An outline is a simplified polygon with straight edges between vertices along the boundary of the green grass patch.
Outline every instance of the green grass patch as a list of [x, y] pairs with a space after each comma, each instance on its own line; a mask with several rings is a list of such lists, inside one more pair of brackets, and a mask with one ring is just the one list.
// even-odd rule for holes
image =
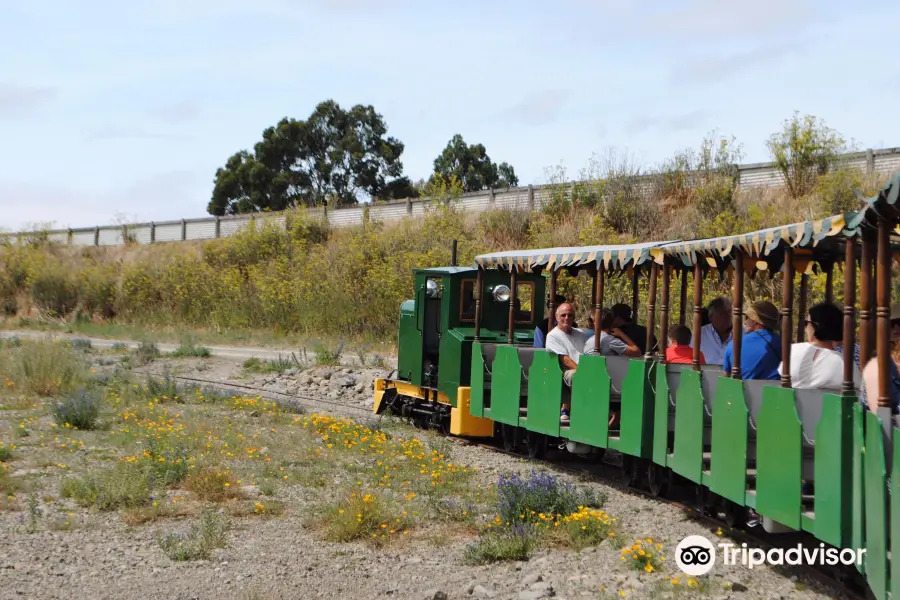
[[71, 498], [82, 507], [95, 507], [102, 511], [110, 511], [125, 508], [135, 508], [145, 505], [149, 500], [151, 489], [147, 471], [139, 465], [129, 462], [120, 462], [113, 467], [79, 477], [65, 477], [60, 484], [60, 495], [65, 498]]
[[214, 549], [226, 547], [229, 524], [225, 517], [212, 511], [204, 511], [197, 522], [193, 523], [187, 534], [173, 533], [157, 536], [157, 540], [160, 547], [172, 561], [182, 561], [204, 559], [209, 559]]

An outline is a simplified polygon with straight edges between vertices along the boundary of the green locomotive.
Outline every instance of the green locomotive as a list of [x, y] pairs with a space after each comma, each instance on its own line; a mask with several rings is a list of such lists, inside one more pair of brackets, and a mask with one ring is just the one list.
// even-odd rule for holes
[[[472, 268], [453, 267], [415, 271], [416, 298], [402, 303], [398, 377], [375, 381], [375, 412], [391, 411], [455, 436], [500, 437], [510, 450], [524, 440], [530, 457], [538, 457], [550, 443], [578, 454], [599, 454], [610, 448], [622, 454], [622, 478], [631, 485], [646, 484], [654, 495], [666, 494], [674, 478], [695, 488], [698, 506], [723, 513], [729, 525], [742, 525], [752, 509], [769, 532], [802, 532], [837, 549], [865, 549], [865, 560], [856, 567], [875, 599], [900, 598], [900, 550], [900, 494], [892, 494], [900, 477], [900, 444], [895, 444], [900, 377], [893, 377], [892, 330], [900, 304], [891, 311], [892, 264], [900, 255], [900, 174], [857, 212], [714, 239], [653, 242], [624, 246], [597, 246], [513, 251], [477, 256]], [[561, 271], [592, 276], [594, 322], [599, 325], [606, 276], [626, 272], [648, 281], [648, 341], [656, 330], [661, 347], [640, 358], [583, 354], [569, 386], [565, 384], [559, 355], [532, 347], [534, 330], [548, 309], [552, 329], [557, 278]], [[809, 273], [826, 272], [826, 301], [835, 303], [833, 276], [836, 266], [843, 269], [843, 383], [839, 389], [800, 389], [791, 385], [791, 342], [800, 340], [806, 318]], [[745, 277], [778, 277], [782, 285], [780, 330], [782, 367], [780, 380], [741, 379]], [[703, 279], [710, 276], [728, 278], [732, 287], [734, 367], [726, 374], [720, 366], [699, 364]], [[688, 283], [693, 282], [693, 356], [690, 364], [666, 364], [666, 336], [674, 307], [672, 283], [681, 282], [679, 323], [685, 324]], [[855, 360], [859, 369], [877, 363], [877, 384], [869, 389], [869, 410], [859, 402], [860, 380], [853, 377]], [[560, 421], [561, 406], [571, 406], [571, 419]]]

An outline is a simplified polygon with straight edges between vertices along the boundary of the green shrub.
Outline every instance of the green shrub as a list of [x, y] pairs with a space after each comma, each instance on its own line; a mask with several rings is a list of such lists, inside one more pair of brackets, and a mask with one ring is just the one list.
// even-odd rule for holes
[[15, 351], [0, 357], [0, 367], [15, 385], [16, 389], [40, 396], [52, 397], [73, 389], [87, 379], [87, 365], [80, 353], [74, 352], [67, 344], [42, 340], [20, 345]]
[[464, 558], [467, 563], [475, 565], [487, 564], [502, 561], [527, 561], [540, 542], [540, 535], [534, 525], [521, 523], [509, 528], [501, 529], [492, 529], [483, 534], [473, 543], [467, 546], [464, 552]]
[[149, 498], [150, 487], [146, 471], [137, 463], [123, 462], [111, 468], [79, 477], [66, 477], [60, 484], [60, 495], [65, 498], [72, 498], [81, 506], [93, 506], [102, 511], [109, 511], [124, 508], [135, 508], [146, 504]]
[[226, 547], [229, 524], [225, 517], [207, 509], [202, 514], [199, 520], [191, 526], [190, 530], [186, 534], [172, 533], [157, 536], [157, 541], [160, 547], [171, 560], [180, 561], [203, 559], [209, 559], [213, 550]]

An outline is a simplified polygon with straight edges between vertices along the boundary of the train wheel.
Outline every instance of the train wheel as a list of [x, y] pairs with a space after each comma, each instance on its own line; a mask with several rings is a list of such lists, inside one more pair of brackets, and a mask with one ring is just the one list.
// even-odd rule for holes
[[723, 510], [725, 523], [730, 527], [734, 529], [742, 529], [746, 527], [748, 516], [747, 508], [738, 504], [730, 500], [723, 498]]
[[503, 447], [505, 451], [510, 452], [515, 451], [519, 441], [518, 428], [507, 424], [503, 424], [502, 429]]
[[622, 454], [622, 464], [620, 477], [623, 484], [632, 488], [637, 483], [638, 477], [639, 460], [631, 455]]
[[545, 456], [547, 444], [547, 439], [545, 435], [531, 431], [526, 431], [525, 438], [528, 457], [534, 459], [539, 459]]
[[710, 494], [707, 488], [700, 484], [695, 484], [695, 496], [694, 509], [705, 515], [710, 515]]
[[651, 461], [648, 466], [648, 481], [650, 493], [654, 497], [665, 497], [669, 492], [671, 485], [671, 473], [668, 469], [657, 464]]

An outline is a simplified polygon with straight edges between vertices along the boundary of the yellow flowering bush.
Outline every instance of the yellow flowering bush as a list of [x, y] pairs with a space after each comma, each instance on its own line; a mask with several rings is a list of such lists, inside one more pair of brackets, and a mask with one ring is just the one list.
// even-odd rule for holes
[[341, 497], [327, 508], [324, 515], [325, 529], [325, 538], [332, 541], [345, 542], [364, 540], [380, 546], [396, 536], [408, 534], [410, 523], [408, 514], [389, 499], [373, 494], [354, 491]]
[[637, 539], [632, 545], [622, 549], [620, 560], [629, 562], [632, 567], [636, 569], [651, 573], [658, 569], [660, 564], [665, 558], [661, 553], [663, 549], [663, 544], [654, 542], [653, 538]]

